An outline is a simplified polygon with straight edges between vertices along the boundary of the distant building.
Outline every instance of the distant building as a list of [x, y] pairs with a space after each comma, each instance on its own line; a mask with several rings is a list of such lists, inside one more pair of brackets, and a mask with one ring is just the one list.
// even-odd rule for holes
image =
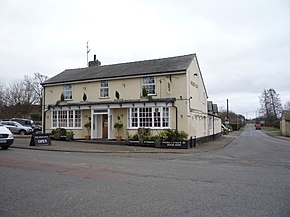
[[283, 136], [287, 136], [290, 137], [290, 111], [283, 111], [282, 114], [281, 127], [281, 131]]

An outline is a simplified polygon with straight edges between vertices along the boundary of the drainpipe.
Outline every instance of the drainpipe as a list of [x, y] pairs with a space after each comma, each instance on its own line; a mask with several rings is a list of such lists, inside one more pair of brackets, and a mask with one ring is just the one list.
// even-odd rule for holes
[[214, 119], [215, 117], [213, 115], [213, 142], [214, 140], [214, 125], [215, 127], [214, 123]]
[[173, 105], [173, 106], [176, 110], [175, 109], [176, 113], [176, 130], [178, 130], [178, 110], [177, 106]]
[[42, 118], [42, 133], [45, 133], [45, 119], [46, 115], [45, 106], [45, 87], [43, 87], [43, 99], [41, 101]]

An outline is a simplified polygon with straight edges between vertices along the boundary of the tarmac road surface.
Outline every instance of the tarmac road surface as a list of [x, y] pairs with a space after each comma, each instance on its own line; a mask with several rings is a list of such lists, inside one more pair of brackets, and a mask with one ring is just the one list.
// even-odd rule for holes
[[270, 137], [259, 131], [255, 131], [252, 125], [248, 125], [245, 129], [235, 140], [225, 147], [205, 152], [176, 154], [176, 153], [93, 153], [46, 151], [12, 148], [6, 151], [0, 151], [0, 178], [1, 182], [0, 199], [0, 216], [10, 217], [53, 216], [69, 217], [82, 216], [167, 216], [200, 216], [259, 216], [263, 217], [272, 216], [290, 217], [290, 141]]

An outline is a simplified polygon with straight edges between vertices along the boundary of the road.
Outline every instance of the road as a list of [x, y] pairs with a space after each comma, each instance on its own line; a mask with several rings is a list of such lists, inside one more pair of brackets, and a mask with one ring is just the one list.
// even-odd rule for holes
[[201, 216], [261, 216], [265, 217], [269, 216], [290, 217], [290, 142], [270, 137], [259, 131], [254, 130], [252, 125], [247, 125], [246, 129], [229, 145], [222, 149], [205, 153], [187, 154], [96, 154], [60, 152], [53, 152], [17, 149], [12, 148], [6, 151], [0, 151], [0, 178], [1, 182], [0, 199], [0, 216], [11, 217], [40, 217], [111, 216], [159, 216], [180, 216], [184, 217]]

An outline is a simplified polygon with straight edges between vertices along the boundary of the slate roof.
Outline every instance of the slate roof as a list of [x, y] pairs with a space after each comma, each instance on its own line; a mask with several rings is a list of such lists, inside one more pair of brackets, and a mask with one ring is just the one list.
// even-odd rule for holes
[[193, 54], [186, 55], [166, 58], [149, 60], [133, 62], [124, 63], [83, 68], [73, 69], [68, 69], [62, 72], [42, 83], [44, 85], [50, 84], [54, 84], [68, 82], [83, 81], [99, 79], [109, 79], [121, 77], [136, 76], [142, 76], [146, 75], [155, 74], [185, 71], [193, 60], [196, 55]]
[[208, 113], [217, 114], [218, 114], [218, 108], [217, 104], [213, 104], [213, 102], [211, 101], [207, 101]]
[[218, 108], [217, 104], [213, 104], [213, 113], [218, 114]]
[[212, 101], [208, 101], [207, 104], [208, 112], [211, 113], [213, 112], [213, 105]]

